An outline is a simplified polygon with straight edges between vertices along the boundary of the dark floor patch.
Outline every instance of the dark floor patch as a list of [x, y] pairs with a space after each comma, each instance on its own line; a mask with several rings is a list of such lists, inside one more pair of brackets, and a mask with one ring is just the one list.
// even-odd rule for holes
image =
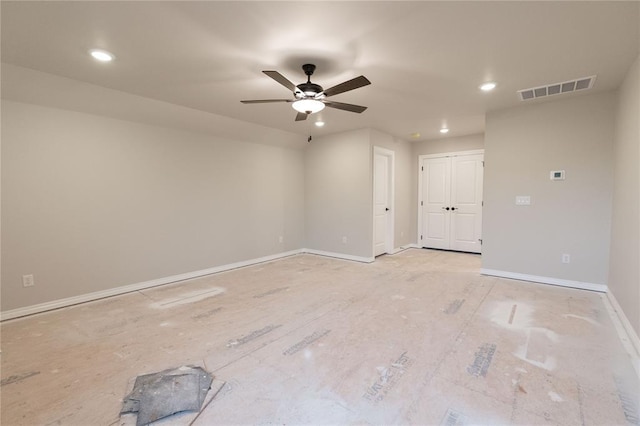
[[515, 303], [512, 307], [512, 308], [508, 322], [508, 324], [512, 324], [513, 322], [514, 317], [516, 312], [517, 306]]
[[496, 344], [485, 343], [479, 347], [477, 352], [475, 352], [475, 357], [473, 363], [467, 367], [467, 372], [472, 375], [477, 377], [481, 376], [485, 378], [491, 363], [496, 350]]
[[445, 414], [442, 423], [441, 421], [441, 426], [461, 426], [466, 424], [466, 416], [459, 412], [450, 408], [449, 408]]
[[331, 330], [323, 330], [321, 331], [316, 331], [311, 335], [307, 336], [301, 341], [292, 346], [284, 351], [282, 355], [292, 355], [308, 346], [317, 340], [330, 333]]
[[630, 425], [640, 425], [640, 413], [638, 405], [638, 391], [631, 392], [625, 384], [624, 379], [615, 375], [614, 379], [618, 394], [621, 403], [625, 418]]
[[465, 301], [465, 299], [457, 299], [452, 302], [449, 305], [444, 311], [445, 314], [452, 315], [458, 312], [458, 311], [462, 305]]
[[10, 376], [0, 381], [0, 386], [4, 386], [10, 384], [19, 382], [36, 375], [40, 374], [40, 371], [31, 371], [33, 372], [29, 372], [16, 375]]
[[219, 307], [212, 309], [192, 316], [193, 319], [201, 319], [209, 317], [223, 309], [222, 307]]
[[281, 324], [277, 325], [269, 325], [261, 329], [253, 331], [249, 334], [238, 339], [230, 340], [226, 347], [231, 347], [244, 344], [260, 337], [282, 326]]
[[288, 290], [289, 287], [283, 287], [279, 288], [273, 289], [263, 293], [253, 296], [255, 298], [261, 298], [275, 294], [283, 291]]

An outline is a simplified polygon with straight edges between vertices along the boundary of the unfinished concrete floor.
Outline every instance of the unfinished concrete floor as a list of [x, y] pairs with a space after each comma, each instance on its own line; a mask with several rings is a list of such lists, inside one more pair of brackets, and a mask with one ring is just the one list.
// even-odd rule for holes
[[476, 255], [413, 249], [364, 264], [311, 255], [299, 255], [263, 264], [2, 323], [2, 425], [118, 425], [121, 403], [136, 376], [185, 365], [202, 366], [226, 384], [193, 424], [410, 424], [461, 425], [465, 424], [588, 425], [638, 424], [639, 382], [599, 293], [483, 276], [479, 275], [480, 257]]

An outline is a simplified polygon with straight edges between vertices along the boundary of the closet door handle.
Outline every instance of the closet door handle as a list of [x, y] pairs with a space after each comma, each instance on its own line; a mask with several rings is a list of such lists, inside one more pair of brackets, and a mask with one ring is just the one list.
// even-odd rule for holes
[[458, 208], [455, 207], [451, 207], [451, 210], [454, 211]]
[[451, 209], [448, 207], [442, 207], [443, 210], [447, 210], [447, 211]]

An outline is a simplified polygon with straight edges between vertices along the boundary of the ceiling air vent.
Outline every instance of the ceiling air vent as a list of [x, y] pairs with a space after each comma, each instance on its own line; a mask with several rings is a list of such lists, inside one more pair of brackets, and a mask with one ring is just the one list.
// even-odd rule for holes
[[594, 76], [587, 77], [569, 81], [559, 83], [555, 83], [544, 86], [520, 90], [517, 92], [521, 101], [523, 101], [561, 94], [590, 89], [592, 88], [596, 78], [595, 74]]

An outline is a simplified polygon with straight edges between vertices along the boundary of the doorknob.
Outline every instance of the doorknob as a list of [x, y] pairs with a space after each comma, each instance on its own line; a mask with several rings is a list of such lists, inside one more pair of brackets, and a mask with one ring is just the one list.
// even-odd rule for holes
[[442, 209], [447, 210], [447, 211], [451, 209], [448, 207], [442, 207]]
[[385, 211], [389, 211], [390, 210], [387, 206], [385, 209]]
[[451, 210], [454, 211], [458, 208], [455, 207], [451, 207]]

